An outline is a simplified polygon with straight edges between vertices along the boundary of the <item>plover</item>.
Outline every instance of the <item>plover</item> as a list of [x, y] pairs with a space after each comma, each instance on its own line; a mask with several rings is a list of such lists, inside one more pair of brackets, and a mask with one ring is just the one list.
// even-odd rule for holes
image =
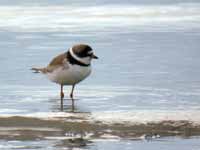
[[98, 57], [94, 54], [93, 50], [89, 45], [85, 44], [78, 44], [73, 46], [68, 50], [68, 51], [59, 55], [52, 59], [52, 60], [48, 65], [47, 67], [39, 68], [33, 68], [31, 69], [35, 71], [35, 73], [41, 73], [47, 76], [51, 81], [56, 83], [60, 85], [61, 89], [60, 88], [61, 108], [62, 110], [63, 108], [63, 100], [64, 96], [63, 87], [65, 85], [72, 85], [72, 89], [70, 95], [70, 96], [72, 100], [72, 105], [74, 108], [74, 99], [73, 94], [75, 85], [83, 80], [90, 75], [91, 71], [91, 63], [92, 59], [98, 59]]

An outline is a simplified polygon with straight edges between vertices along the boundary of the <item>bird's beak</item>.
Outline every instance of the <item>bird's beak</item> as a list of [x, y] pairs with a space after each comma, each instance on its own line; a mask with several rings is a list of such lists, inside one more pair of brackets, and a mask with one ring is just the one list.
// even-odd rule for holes
[[98, 59], [98, 57], [96, 55], [92, 54], [92, 58], [94, 59]]

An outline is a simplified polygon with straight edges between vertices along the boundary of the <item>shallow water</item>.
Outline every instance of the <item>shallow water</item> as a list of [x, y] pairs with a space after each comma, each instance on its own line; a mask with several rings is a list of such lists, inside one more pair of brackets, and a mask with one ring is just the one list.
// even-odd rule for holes
[[[200, 4], [195, 1], [189, 3], [169, 0], [161, 3], [157, 1], [123, 2], [114, 1], [105, 2], [99, 1], [83, 3], [79, 1], [71, 5], [64, 1], [49, 2], [51, 1], [35, 2], [15, 1], [15, 3], [1, 3], [0, 10], [0, 68], [0, 85], [0, 98], [1, 102], [0, 109], [0, 125], [1, 149], [63, 149], [67, 148], [94, 149], [130, 149], [134, 147], [138, 149], [171, 149], [198, 149], [200, 116], [200, 87], [199, 72], [200, 62], [199, 58], [200, 22]], [[34, 66], [45, 66], [56, 55], [65, 51], [74, 44], [82, 42], [90, 44], [100, 59], [92, 63], [93, 71], [91, 76], [75, 88], [75, 113], [72, 113], [71, 102], [68, 96], [71, 87], [65, 87], [64, 113], [60, 111], [59, 86], [50, 82], [42, 75], [31, 73], [30, 68]], [[84, 140], [86, 134], [85, 130], [91, 125], [96, 127], [89, 132], [95, 135], [84, 141], [86, 147], [77, 145], [67, 139], [66, 133], [84, 133]], [[159, 134], [161, 138], [150, 140], [143, 135]], [[55, 121], [56, 126], [52, 126], [43, 120]], [[130, 128], [130, 135], [124, 131], [127, 124]], [[34, 125], [27, 124], [31, 119], [36, 119]], [[137, 124], [142, 125], [146, 124], [145, 128], [138, 128]], [[76, 128], [69, 125], [78, 122]], [[63, 127], [57, 127], [64, 122]], [[86, 126], [80, 123], [86, 121]], [[165, 126], [160, 130], [159, 126]], [[152, 126], [151, 122], [156, 123]], [[87, 128], [78, 128], [82, 126]], [[111, 130], [116, 132], [107, 132]], [[138, 138], [144, 136], [144, 139]]]

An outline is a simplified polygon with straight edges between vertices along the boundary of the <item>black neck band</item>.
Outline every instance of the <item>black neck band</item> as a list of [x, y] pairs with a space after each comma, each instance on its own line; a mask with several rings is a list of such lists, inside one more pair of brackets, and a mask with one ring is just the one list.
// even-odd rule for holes
[[70, 64], [75, 65], [76, 65], [87, 67], [91, 65], [89, 64], [85, 64], [79, 61], [72, 57], [72, 56], [69, 52], [68, 50], [67, 55], [67, 59], [69, 60]]

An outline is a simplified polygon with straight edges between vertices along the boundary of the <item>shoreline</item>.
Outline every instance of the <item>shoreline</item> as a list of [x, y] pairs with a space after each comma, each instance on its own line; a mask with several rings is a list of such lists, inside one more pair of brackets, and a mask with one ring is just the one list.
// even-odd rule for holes
[[13, 116], [8, 118], [0, 117], [0, 139], [14, 140], [15, 139], [26, 140], [30, 139], [32, 140], [37, 139], [41, 139], [52, 138], [56, 136], [66, 138], [72, 137], [72, 138], [77, 136], [85, 138], [85, 137], [89, 137], [89, 139], [118, 139], [139, 140], [149, 138], [160, 138], [172, 136], [177, 136], [185, 138], [196, 136], [200, 136], [200, 125], [194, 124], [188, 121], [165, 121], [154, 123], [153, 122], [145, 124], [141, 123], [142, 124], [121, 124], [117, 123], [113, 124], [107, 124], [100, 122], [90, 122], [86, 120], [76, 122], [72, 120], [76, 119], [78, 118], [58, 118], [55, 120], [46, 120], [35, 118]]

